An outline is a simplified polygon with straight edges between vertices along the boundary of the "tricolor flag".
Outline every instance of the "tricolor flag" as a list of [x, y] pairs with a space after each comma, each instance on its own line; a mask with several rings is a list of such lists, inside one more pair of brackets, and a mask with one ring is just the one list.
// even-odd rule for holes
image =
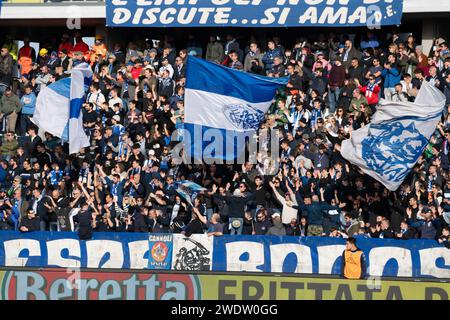
[[82, 63], [71, 70], [71, 77], [60, 80], [42, 89], [37, 98], [35, 112], [31, 120], [41, 129], [50, 133], [69, 143], [69, 154], [78, 153], [82, 148], [90, 146], [89, 138], [85, 133], [83, 128], [82, 115], [81, 110], [85, 94], [92, 80], [92, 71], [88, 64]]
[[221, 161], [233, 161], [244, 151], [245, 147], [239, 144], [240, 138], [254, 134], [263, 120], [276, 94], [277, 89], [287, 84], [289, 78], [270, 78], [235, 70], [204, 60], [188, 56], [185, 95], [185, 115], [184, 128], [190, 137], [183, 136], [184, 148], [189, 150], [195, 161], [210, 159]]
[[365, 173], [376, 179], [392, 191], [396, 191], [417, 162], [427, 145], [442, 115], [446, 99], [444, 95], [435, 87], [424, 81], [417, 97], [414, 103], [400, 103], [382, 100], [370, 124], [354, 132], [350, 138], [342, 143], [341, 153], [344, 158], [356, 165]]

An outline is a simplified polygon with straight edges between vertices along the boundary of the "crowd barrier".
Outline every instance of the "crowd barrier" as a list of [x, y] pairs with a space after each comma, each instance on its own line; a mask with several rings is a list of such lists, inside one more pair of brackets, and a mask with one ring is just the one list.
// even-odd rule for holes
[[[64, 232], [41, 232], [23, 233], [6, 231], [0, 233], [0, 266], [5, 267], [123, 269], [136, 269], [227, 272], [231, 271], [264, 273], [340, 275], [341, 257], [346, 244], [344, 239], [321, 237], [235, 236], [209, 237], [205, 235], [194, 235], [187, 237], [180, 234], [114, 233], [95, 233], [91, 241], [79, 240], [76, 233]], [[356, 243], [364, 252], [367, 259], [367, 277], [393, 277], [450, 279], [450, 250], [432, 240], [407, 240], [371, 239], [359, 238]]]

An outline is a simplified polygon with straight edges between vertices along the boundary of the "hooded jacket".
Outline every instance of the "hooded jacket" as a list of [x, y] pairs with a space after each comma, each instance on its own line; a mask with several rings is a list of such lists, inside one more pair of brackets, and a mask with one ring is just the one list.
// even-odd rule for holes
[[285, 236], [286, 235], [286, 231], [283, 225], [279, 219], [275, 219], [273, 222], [273, 226], [269, 228], [269, 229], [266, 234], [267, 235], [281, 236]]

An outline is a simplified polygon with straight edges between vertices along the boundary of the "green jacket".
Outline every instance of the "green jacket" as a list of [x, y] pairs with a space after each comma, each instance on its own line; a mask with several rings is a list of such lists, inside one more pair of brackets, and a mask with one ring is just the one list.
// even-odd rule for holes
[[[368, 104], [367, 100], [365, 96], [361, 95], [360, 99], [353, 98], [351, 101], [349, 108], [350, 113], [359, 112], [361, 111], [360, 106], [361, 104], [365, 104], [363, 105], [368, 106]], [[353, 106], [354, 104], [356, 107], [356, 108]]]
[[1, 146], [0, 147], [0, 154], [3, 155], [14, 156], [19, 146], [19, 145], [18, 141], [14, 139], [15, 140], [9, 141], [5, 140]]
[[2, 96], [0, 106], [0, 112], [3, 114], [8, 115], [14, 112], [18, 113], [19, 112], [20, 112], [22, 108], [22, 104], [19, 99], [18, 96], [13, 94], [10, 98], [5, 95]]

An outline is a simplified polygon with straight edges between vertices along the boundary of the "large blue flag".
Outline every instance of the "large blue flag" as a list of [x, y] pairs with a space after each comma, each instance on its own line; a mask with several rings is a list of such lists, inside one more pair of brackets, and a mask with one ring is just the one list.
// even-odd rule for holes
[[271, 78], [247, 73], [232, 69], [193, 57], [188, 57], [185, 97], [185, 122], [184, 127], [191, 137], [184, 137], [184, 142], [193, 144], [190, 147], [191, 155], [196, 160], [214, 159], [218, 161], [234, 161], [238, 155], [244, 151], [244, 146], [239, 144], [243, 137], [254, 134], [263, 120], [275, 96], [277, 89], [287, 84], [289, 78]]
[[86, 91], [91, 82], [93, 72], [87, 63], [81, 63], [71, 70], [71, 77], [60, 80], [42, 89], [37, 98], [36, 107], [32, 120], [38, 127], [62, 139], [69, 142], [69, 151], [71, 154], [79, 152], [81, 148], [86, 147], [90, 145], [89, 138], [85, 133], [83, 128], [82, 115], [81, 109]]

